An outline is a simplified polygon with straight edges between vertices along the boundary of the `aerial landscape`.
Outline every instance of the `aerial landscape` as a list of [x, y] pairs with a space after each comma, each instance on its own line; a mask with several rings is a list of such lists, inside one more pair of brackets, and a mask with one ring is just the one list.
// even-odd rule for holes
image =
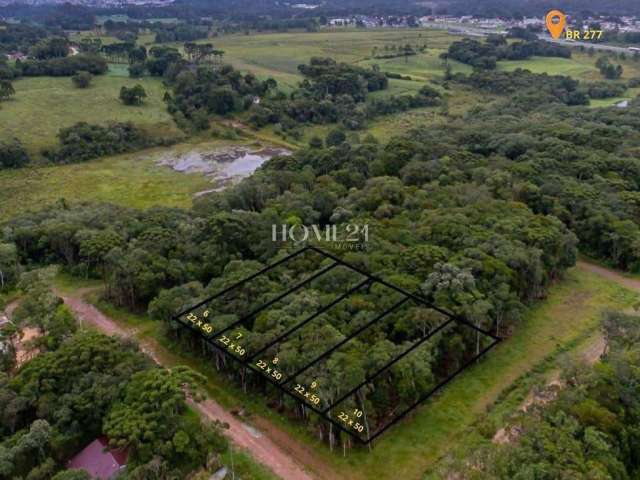
[[640, 4], [635, 0], [303, 0], [0, 0], [0, 480], [314, 480], [639, 479], [640, 471]]

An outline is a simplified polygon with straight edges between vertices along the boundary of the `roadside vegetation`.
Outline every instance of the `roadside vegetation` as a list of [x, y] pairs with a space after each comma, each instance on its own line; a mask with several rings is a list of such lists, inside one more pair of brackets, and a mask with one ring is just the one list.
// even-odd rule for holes
[[512, 429], [509, 440], [500, 444], [487, 444], [464, 461], [449, 467], [449, 472], [441, 471], [439, 477], [452, 475], [462, 479], [487, 478], [492, 479], [530, 477], [543, 472], [553, 478], [568, 476], [614, 478], [634, 478], [640, 468], [636, 453], [639, 440], [635, 432], [638, 423], [636, 402], [638, 398], [636, 374], [639, 358], [637, 342], [640, 331], [637, 315], [630, 315], [618, 312], [607, 312], [602, 320], [602, 329], [605, 345], [601, 363], [590, 368], [575, 362], [564, 369], [556, 388], [548, 392], [549, 400], [535, 405], [517, 419], [517, 427]]

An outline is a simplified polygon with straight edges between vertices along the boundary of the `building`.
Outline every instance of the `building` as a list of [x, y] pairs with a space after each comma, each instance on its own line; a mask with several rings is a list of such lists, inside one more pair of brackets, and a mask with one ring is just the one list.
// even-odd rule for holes
[[21, 52], [15, 52], [7, 55], [8, 59], [14, 61], [18, 60], [23, 61], [28, 59], [27, 55], [26, 55]]
[[82, 469], [89, 473], [92, 479], [101, 480], [109, 480], [113, 479], [126, 467], [127, 459], [127, 452], [122, 450], [113, 450], [108, 447], [108, 439], [102, 436], [92, 442], [70, 460], [67, 464], [67, 468], [72, 469]]

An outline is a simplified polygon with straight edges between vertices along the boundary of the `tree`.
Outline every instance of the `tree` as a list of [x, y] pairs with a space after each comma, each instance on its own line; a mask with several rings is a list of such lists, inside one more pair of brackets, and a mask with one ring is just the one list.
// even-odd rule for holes
[[23, 145], [17, 138], [9, 141], [0, 141], [0, 169], [5, 168], [16, 168], [24, 166], [30, 162], [30, 157]]
[[346, 135], [343, 129], [335, 128], [328, 133], [325, 141], [327, 146], [337, 146], [345, 142], [346, 138]]
[[187, 446], [195, 440], [182, 423], [181, 418], [187, 407], [186, 402], [187, 394], [197, 400], [201, 398], [200, 387], [205, 378], [185, 367], [175, 367], [170, 370], [160, 369], [151, 369], [135, 374], [126, 388], [121, 402], [112, 409], [104, 423], [104, 432], [110, 439], [112, 446], [116, 448], [129, 448], [134, 459], [138, 464], [150, 461], [154, 454], [159, 454], [165, 458], [170, 458], [175, 455], [187, 454]]
[[24, 326], [38, 327], [42, 335], [37, 339], [37, 343], [47, 350], [56, 350], [64, 339], [69, 337], [76, 331], [76, 324], [75, 319], [59, 297], [52, 292], [48, 284], [47, 274], [40, 271], [32, 271], [22, 275], [19, 286], [25, 293], [20, 304], [16, 309], [13, 316], [17, 324]]
[[0, 291], [4, 289], [9, 284], [17, 279], [19, 265], [16, 245], [11, 243], [0, 243]]
[[33, 57], [39, 60], [44, 60], [65, 57], [69, 54], [69, 41], [65, 38], [57, 38], [53, 38], [45, 39], [40, 41], [31, 49], [30, 54]]
[[310, 140], [309, 142], [309, 146], [314, 149], [318, 149], [323, 148], [324, 144], [321, 138], [317, 136], [313, 136]]
[[93, 78], [92, 74], [86, 71], [80, 71], [72, 76], [72, 81], [74, 85], [78, 88], [88, 88]]
[[77, 469], [71, 469], [69, 470], [64, 470], [59, 472], [53, 476], [51, 480], [91, 480], [91, 476], [85, 470]]
[[125, 86], [121, 88], [119, 97], [122, 102], [126, 105], [140, 105], [143, 103], [143, 99], [147, 97], [147, 95], [144, 89], [139, 83], [134, 86], [129, 88]]
[[0, 101], [6, 100], [15, 95], [15, 91], [13, 86], [10, 80], [6, 79], [0, 79]]
[[129, 76], [132, 78], [138, 78], [142, 77], [145, 73], [146, 69], [146, 67], [145, 63], [141, 62], [134, 62], [136, 63], [131, 63], [129, 66]]
[[[28, 432], [16, 439], [11, 446], [0, 445], [0, 475], [5, 478], [16, 478], [28, 472], [46, 459], [48, 451], [50, 450], [50, 442], [52, 434], [52, 429], [50, 425], [46, 420], [40, 419], [36, 419], [30, 426]], [[35, 478], [44, 480], [47, 476]]]

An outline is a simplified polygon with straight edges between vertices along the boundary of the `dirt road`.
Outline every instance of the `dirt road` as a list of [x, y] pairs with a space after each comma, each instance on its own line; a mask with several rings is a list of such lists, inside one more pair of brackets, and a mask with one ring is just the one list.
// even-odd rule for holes
[[[583, 261], [577, 261], [577, 268], [603, 277], [629, 290], [640, 293], [640, 280], [628, 277], [616, 271], [591, 263]], [[585, 361], [589, 364], [594, 364], [600, 359], [606, 348], [606, 342], [603, 335], [599, 335], [582, 353]], [[629, 313], [634, 313], [631, 308]]]
[[640, 293], [640, 280], [627, 277], [615, 271], [598, 265], [583, 261], [577, 261], [577, 269], [585, 270], [604, 277], [630, 290]]
[[[230, 428], [224, 432], [233, 442], [237, 446], [248, 451], [256, 461], [268, 467], [278, 476], [285, 480], [331, 480], [339, 478], [327, 470], [326, 465], [320, 465], [317, 458], [314, 463], [320, 473], [312, 476], [295, 458], [308, 458], [308, 453], [304, 447], [298, 445], [290, 438], [286, 436], [287, 445], [282, 445], [273, 441], [271, 436], [241, 421], [213, 400], [209, 399], [199, 404], [193, 403], [194, 407], [203, 415], [212, 420], [219, 420], [228, 424]], [[116, 321], [105, 315], [92, 305], [86, 302], [83, 298], [90, 290], [84, 289], [78, 291], [71, 295], [60, 295], [81, 323], [92, 325], [106, 334], [127, 337], [135, 336], [135, 332], [126, 329], [118, 325]], [[158, 346], [149, 341], [140, 340], [141, 349], [159, 364]], [[290, 454], [291, 448], [296, 446], [301, 449], [300, 456]], [[279, 441], [282, 435], [277, 435]]]
[[[548, 375], [546, 386], [543, 392], [530, 392], [518, 409], [519, 411], [526, 412], [533, 404], [543, 404], [555, 398], [558, 390], [564, 387], [560, 379], [560, 370], [552, 370]], [[576, 266], [580, 270], [589, 272], [603, 277], [627, 289], [640, 293], [640, 280], [629, 278], [617, 272], [598, 265], [583, 261], [578, 261]], [[591, 338], [577, 350], [576, 356], [587, 365], [593, 365], [600, 360], [606, 349], [606, 341], [603, 334], [599, 332]], [[493, 443], [507, 443], [516, 439], [519, 435], [517, 429], [513, 430], [514, 425], [507, 425], [497, 431], [493, 438]]]

